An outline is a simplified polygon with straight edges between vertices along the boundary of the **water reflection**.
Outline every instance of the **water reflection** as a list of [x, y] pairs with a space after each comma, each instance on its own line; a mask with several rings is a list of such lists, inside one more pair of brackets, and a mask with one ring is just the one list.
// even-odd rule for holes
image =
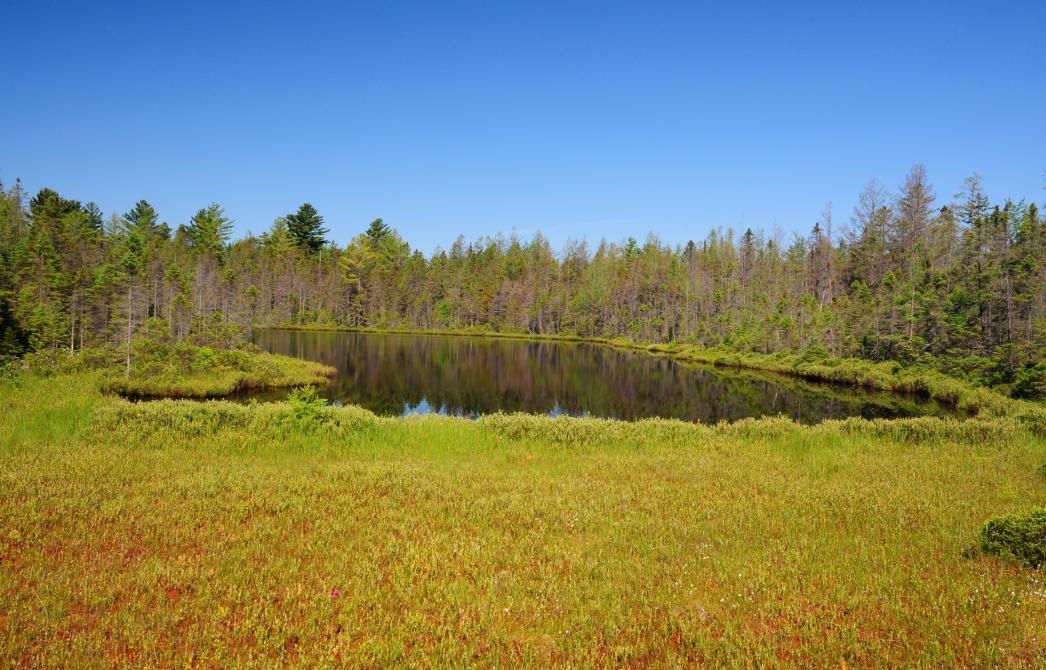
[[668, 358], [581, 343], [540, 342], [492, 338], [267, 330], [257, 333], [257, 345], [268, 351], [319, 361], [338, 368], [337, 378], [322, 392], [333, 403], [358, 405], [382, 415], [433, 413], [474, 417], [490, 412], [523, 412], [630, 419], [664, 417], [708, 423], [759, 416], [783, 414], [805, 423], [850, 416], [891, 417], [944, 413], [944, 409], [934, 403], [909, 398], [718, 369], [686, 366]]

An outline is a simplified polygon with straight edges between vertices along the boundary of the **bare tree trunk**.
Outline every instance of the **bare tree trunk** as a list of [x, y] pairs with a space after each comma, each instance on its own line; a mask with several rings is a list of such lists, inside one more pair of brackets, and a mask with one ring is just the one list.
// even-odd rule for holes
[[75, 351], [75, 337], [76, 315], [76, 311], [75, 302], [70, 305], [70, 335], [69, 350], [71, 354]]
[[132, 285], [130, 280], [128, 284], [127, 305], [127, 327], [126, 350], [126, 360], [125, 377], [129, 378], [131, 370], [131, 344], [132, 322]]

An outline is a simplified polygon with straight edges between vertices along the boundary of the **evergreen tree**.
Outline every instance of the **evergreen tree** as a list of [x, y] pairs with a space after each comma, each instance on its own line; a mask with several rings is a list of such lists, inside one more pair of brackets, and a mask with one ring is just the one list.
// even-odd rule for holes
[[371, 222], [365, 234], [367, 238], [374, 247], [378, 247], [384, 239], [390, 235], [391, 229], [383, 222], [382, 218], [377, 218]]
[[320, 251], [326, 243], [325, 236], [329, 229], [323, 227], [324, 219], [310, 203], [303, 203], [295, 213], [289, 214], [285, 217], [288, 231], [298, 247], [308, 255], [313, 255]]
[[101, 233], [104, 221], [102, 212], [96, 203], [92, 202], [89, 202], [82, 208], [86, 215], [88, 225], [95, 230]]
[[199, 253], [205, 253], [219, 258], [223, 256], [226, 244], [231, 234], [232, 221], [224, 215], [223, 209], [216, 202], [207, 207], [201, 209], [193, 216], [187, 229], [189, 246]]
[[850, 229], [835, 237], [829, 209], [810, 233], [789, 243], [750, 228], [737, 238], [732, 231], [712, 230], [704, 239], [673, 248], [654, 237], [600, 243], [592, 254], [583, 242], [570, 242], [556, 254], [544, 237], [460, 239], [427, 257], [411, 248], [379, 218], [344, 248], [325, 244], [319, 213], [305, 205], [258, 238], [246, 237], [229, 246], [230, 222], [217, 204], [201, 210], [169, 240], [152, 207], [140, 200], [124, 217], [113, 215], [99, 233], [100, 211], [44, 188], [26, 204], [18, 181], [10, 191], [0, 190], [0, 335], [4, 351], [108, 344], [126, 347], [139, 323], [158, 316], [174, 338], [182, 339], [213, 322], [248, 326], [301, 322], [401, 328], [480, 327], [513, 332], [552, 333], [753, 349], [764, 352], [799, 351], [921, 363], [1033, 397], [1046, 385], [1046, 223], [1036, 205], [988, 199], [977, 176], [968, 179], [954, 202], [936, 206], [924, 169], [914, 167], [893, 199], [874, 181], [860, 195]]
[[281, 258], [286, 257], [296, 245], [296, 241], [290, 232], [287, 217], [278, 217], [274, 221], [269, 231], [261, 236], [260, 240], [263, 246], [272, 252], [276, 257]]

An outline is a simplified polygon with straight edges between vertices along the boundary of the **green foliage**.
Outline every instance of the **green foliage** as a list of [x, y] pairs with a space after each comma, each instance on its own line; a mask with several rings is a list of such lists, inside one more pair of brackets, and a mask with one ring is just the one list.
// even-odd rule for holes
[[201, 346], [196, 352], [191, 366], [194, 371], [203, 371], [212, 369], [216, 366], [217, 360], [214, 350], [207, 346]]
[[290, 394], [287, 399], [291, 412], [291, 420], [294, 427], [300, 430], [311, 430], [315, 428], [319, 421], [326, 403], [324, 399], [318, 396], [315, 386], [308, 386], [295, 388]]
[[1046, 399], [1046, 361], [1041, 361], [1037, 363], [1028, 363], [1018, 370], [1015, 376], [1011, 394], [1016, 398], [1039, 399]]
[[296, 242], [295, 238], [291, 233], [289, 229], [288, 220], [286, 217], [278, 217], [274, 221], [269, 231], [261, 236], [261, 240], [262, 246], [276, 257], [281, 258], [285, 257], [295, 248]]
[[308, 254], [315, 254], [321, 250], [326, 242], [325, 235], [328, 231], [323, 225], [324, 219], [310, 203], [303, 203], [295, 213], [289, 214], [284, 218], [287, 231], [299, 249]]
[[200, 253], [208, 254], [218, 258], [223, 258], [226, 245], [230, 236], [232, 227], [232, 221], [224, 215], [223, 209], [215, 202], [207, 207], [200, 209], [192, 218], [187, 230], [188, 239], [190, 247]]
[[123, 216], [100, 228], [101, 211], [44, 188], [26, 204], [19, 186], [0, 192], [0, 300], [11, 307], [0, 319], [0, 346], [11, 352], [43, 347], [76, 349], [127, 341], [151, 316], [163, 317], [173, 338], [222, 349], [237, 335], [213, 326], [215, 312], [224, 328], [322, 324], [358, 328], [475, 330], [691, 345], [704, 350], [727, 348], [741, 354], [797, 354], [808, 368], [830, 359], [856, 358], [942, 372], [969, 383], [1001, 388], [1022, 399], [1044, 397], [1046, 220], [1032, 203], [1001, 201], [993, 205], [976, 177], [968, 180], [955, 202], [937, 202], [923, 167], [915, 166], [892, 195], [873, 183], [861, 194], [851, 229], [829, 235], [830, 212], [809, 233], [784, 244], [758, 230], [713, 230], [702, 240], [672, 247], [653, 237], [598, 244], [571, 242], [556, 254], [544, 237], [460, 239], [428, 256], [414, 250], [383, 220], [376, 219], [344, 247], [326, 242], [322, 216], [307, 202], [258, 238], [248, 236], [229, 245], [230, 222], [217, 204], [200, 210], [171, 240], [150, 203], [141, 199]]
[[981, 547], [987, 553], [1010, 558], [1033, 567], [1046, 567], [1046, 508], [1032, 510], [1024, 514], [1011, 514], [993, 518], [984, 525], [981, 535]]
[[38, 374], [100, 373], [102, 390], [132, 397], [172, 397], [201, 398], [225, 396], [246, 389], [285, 388], [325, 383], [334, 373], [334, 369], [311, 361], [243, 350], [228, 349], [216, 350], [209, 346], [197, 346], [189, 342], [159, 341], [137, 335], [132, 342], [133, 357], [136, 362], [131, 375], [122, 374], [122, 353], [114, 348], [87, 349], [74, 354], [63, 351], [40, 351], [27, 358], [27, 366]]
[[167, 225], [158, 223], [158, 212], [144, 199], [138, 201], [132, 209], [123, 216], [127, 223], [128, 230], [134, 232], [144, 241], [149, 244], [168, 240], [171, 231]]
[[0, 356], [0, 385], [5, 384], [16, 386], [21, 383], [21, 372], [15, 358], [4, 356]]
[[197, 317], [191, 324], [189, 334], [190, 341], [199, 346], [207, 346], [219, 350], [241, 347], [246, 344], [245, 333], [242, 325], [226, 321], [220, 312], [215, 311], [210, 314], [208, 318]]
[[4, 296], [0, 295], [0, 359], [21, 355], [29, 349], [29, 334], [24, 331], [20, 322], [16, 319], [9, 302]]
[[366, 237], [370, 242], [375, 247], [381, 244], [392, 232], [388, 225], [380, 218], [376, 218], [371, 223], [365, 233]]
[[56, 222], [65, 216], [74, 212], [80, 207], [79, 201], [64, 198], [52, 189], [44, 187], [30, 200], [29, 207], [31, 215], [35, 224], [40, 225]]
[[136, 276], [140, 274], [146, 265], [148, 258], [148, 251], [145, 244], [145, 240], [141, 236], [137, 230], [132, 229], [127, 234], [122, 241], [120, 262], [122, 270], [129, 276]]

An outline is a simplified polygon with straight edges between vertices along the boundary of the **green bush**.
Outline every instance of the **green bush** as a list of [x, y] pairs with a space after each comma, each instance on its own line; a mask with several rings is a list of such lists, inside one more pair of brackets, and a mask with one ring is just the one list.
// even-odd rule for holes
[[1029, 399], [1039, 399], [1046, 398], [1046, 362], [1040, 362], [1033, 365], [1028, 363], [1015, 374], [1011, 395], [1016, 398]]
[[218, 364], [234, 369], [243, 371], [250, 370], [252, 361], [250, 354], [241, 350], [233, 350], [222, 350], [217, 353], [217, 360]]
[[300, 429], [307, 429], [315, 427], [318, 423], [326, 403], [325, 399], [318, 397], [316, 387], [300, 387], [291, 392], [287, 398], [291, 409], [291, 420], [294, 426]]
[[15, 359], [0, 355], [0, 383], [8, 382], [16, 386], [20, 385], [21, 379], [21, 372], [18, 367]]
[[216, 354], [212, 348], [208, 346], [201, 346], [196, 352], [192, 367], [193, 371], [201, 371], [213, 369], [216, 366], [217, 360]]
[[993, 518], [986, 523], [981, 532], [981, 548], [987, 553], [1015, 559], [1036, 568], [1046, 566], [1046, 508], [1037, 508], [1026, 514], [1011, 514]]

